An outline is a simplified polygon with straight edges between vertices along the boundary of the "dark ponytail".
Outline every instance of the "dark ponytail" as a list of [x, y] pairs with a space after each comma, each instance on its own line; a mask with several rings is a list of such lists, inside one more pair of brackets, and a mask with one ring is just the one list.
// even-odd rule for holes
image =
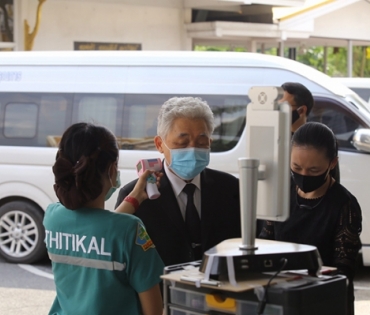
[[[330, 162], [334, 160], [338, 155], [338, 143], [336, 138], [332, 130], [324, 124], [316, 122], [310, 122], [303, 125], [297, 129], [292, 138], [292, 146], [310, 146], [314, 148], [319, 151], [324, 152], [326, 156]], [[330, 175], [339, 182], [339, 168], [335, 167], [330, 171]]]
[[118, 159], [118, 149], [116, 139], [112, 133], [104, 127], [86, 123], [78, 123], [69, 127], [64, 133], [59, 145], [59, 150], [56, 157], [56, 161], [53, 167], [53, 172], [55, 176], [55, 182], [54, 189], [59, 200], [66, 207], [73, 210], [82, 207], [88, 202], [97, 198], [101, 193], [103, 188], [102, 177], [108, 173], [108, 167]]

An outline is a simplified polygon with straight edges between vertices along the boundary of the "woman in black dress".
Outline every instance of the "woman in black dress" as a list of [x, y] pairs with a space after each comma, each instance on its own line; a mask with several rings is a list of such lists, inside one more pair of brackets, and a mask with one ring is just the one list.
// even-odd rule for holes
[[306, 123], [295, 132], [292, 139], [291, 160], [291, 169], [292, 177], [290, 201], [290, 217], [284, 222], [266, 221], [259, 237], [268, 239], [312, 245], [317, 247], [324, 265], [336, 267], [339, 273], [345, 275], [349, 279], [348, 296], [348, 314], [354, 314], [354, 303], [353, 280], [355, 272], [357, 254], [361, 246], [360, 239], [362, 215], [360, 207], [355, 197], [345, 188], [334, 179], [335, 167], [338, 161], [338, 151], [337, 142], [334, 134], [326, 125], [318, 123]]

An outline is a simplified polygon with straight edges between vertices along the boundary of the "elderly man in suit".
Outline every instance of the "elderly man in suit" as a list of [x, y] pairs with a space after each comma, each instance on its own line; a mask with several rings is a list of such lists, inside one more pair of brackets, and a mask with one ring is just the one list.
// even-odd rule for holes
[[[135, 213], [143, 222], [162, 259], [167, 266], [201, 259], [204, 252], [226, 239], [241, 237], [241, 231], [239, 197], [239, 184], [238, 179], [229, 174], [207, 168], [210, 156], [211, 135], [214, 129], [214, 121], [213, 114], [207, 103], [198, 98], [188, 97], [174, 97], [165, 102], [162, 106], [158, 117], [157, 134], [154, 140], [157, 150], [163, 154], [163, 175], [160, 179], [160, 198], [153, 200], [147, 199], [140, 204]], [[130, 196], [126, 198], [133, 188], [137, 181], [133, 181], [125, 186], [120, 190], [116, 208], [123, 202], [132, 202]]]

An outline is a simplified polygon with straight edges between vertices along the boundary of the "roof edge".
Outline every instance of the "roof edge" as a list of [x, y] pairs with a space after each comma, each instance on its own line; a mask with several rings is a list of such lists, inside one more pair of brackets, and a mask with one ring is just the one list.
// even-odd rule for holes
[[310, 11], [329, 4], [330, 3], [335, 2], [335, 0], [325, 0], [325, 1], [313, 5], [299, 10], [293, 13], [287, 15], [281, 18], [277, 19], [279, 21], [285, 21]]

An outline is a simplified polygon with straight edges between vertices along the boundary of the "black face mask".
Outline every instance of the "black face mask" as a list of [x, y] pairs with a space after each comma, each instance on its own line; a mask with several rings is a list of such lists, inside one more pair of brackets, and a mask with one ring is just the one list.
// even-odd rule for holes
[[308, 176], [299, 174], [291, 170], [292, 176], [294, 181], [299, 188], [301, 190], [306, 193], [311, 192], [319, 188], [325, 183], [328, 173], [329, 168], [328, 170], [323, 173], [323, 174], [315, 176]]
[[300, 117], [300, 116], [298, 112], [298, 109], [294, 110], [292, 112], [292, 126]]

